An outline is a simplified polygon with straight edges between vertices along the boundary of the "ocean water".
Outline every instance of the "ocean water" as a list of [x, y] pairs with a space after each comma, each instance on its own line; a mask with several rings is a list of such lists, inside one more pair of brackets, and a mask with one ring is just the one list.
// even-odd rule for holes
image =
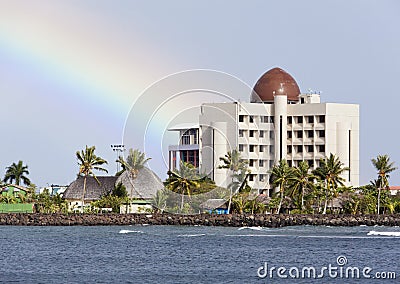
[[[400, 227], [324, 227], [302, 226], [279, 228], [247, 228], [164, 226], [155, 226], [35, 227], [1, 226], [0, 231], [0, 283], [400, 283]], [[361, 274], [358, 280], [349, 270], [346, 279], [346, 271], [349, 267], [357, 268]], [[316, 276], [307, 275], [307, 268], [314, 267]], [[392, 279], [395, 272], [397, 279], [377, 280], [378, 275]], [[373, 269], [363, 277], [362, 270], [367, 267]], [[283, 268], [280, 275], [276, 274], [279, 267]], [[334, 269], [330, 273], [322, 267]]]

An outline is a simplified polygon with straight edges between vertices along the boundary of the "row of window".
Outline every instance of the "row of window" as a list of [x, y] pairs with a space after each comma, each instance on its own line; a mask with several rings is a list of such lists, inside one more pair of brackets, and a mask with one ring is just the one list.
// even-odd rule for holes
[[[287, 119], [287, 124], [297, 123], [298, 124], [302, 124], [304, 120], [307, 123], [315, 123], [313, 122], [321, 123], [325, 123], [325, 115], [311, 115], [307, 116], [288, 116]], [[250, 123], [254, 123], [255, 121], [259, 119], [260, 123], [274, 123], [274, 117], [272, 116], [265, 116], [245, 115], [239, 115], [239, 122], [247, 122], [247, 118]]]
[[[248, 145], [249, 151], [250, 152], [256, 152], [258, 146], [258, 151], [261, 152], [267, 152], [269, 146], [269, 150], [270, 154], [273, 154], [274, 152], [274, 146], [272, 145]], [[245, 152], [243, 151], [247, 150], [247, 145], [241, 144], [239, 144], [239, 151], [241, 152]]]
[[257, 160], [253, 159], [249, 159], [249, 167], [256, 167], [258, 163], [259, 168], [260, 167], [267, 167], [272, 168], [274, 164], [274, 161], [272, 160], [262, 160], [264, 159]]
[[325, 136], [325, 130], [315, 130], [315, 133], [314, 130], [297, 130], [295, 131], [288, 131], [287, 134], [287, 138], [289, 139], [293, 138], [293, 136], [300, 139], [304, 137], [304, 134], [306, 138], [313, 138], [315, 137], [320, 138], [324, 138]]
[[198, 130], [196, 129], [190, 129], [184, 132], [183, 133], [181, 137], [181, 144], [184, 145], [199, 144], [198, 139]]
[[247, 122], [247, 118], [250, 123], [254, 123], [259, 117], [260, 122], [263, 123], [274, 123], [274, 117], [272, 116], [263, 116], [245, 115], [239, 115], [239, 122]]
[[[297, 153], [304, 153], [302, 152], [313, 153], [315, 152], [320, 153], [324, 153], [325, 151], [325, 145], [292, 145], [288, 145], [287, 148], [287, 153], [290, 154], [294, 152]], [[248, 145], [249, 151], [250, 152], [256, 152], [258, 146], [258, 151], [261, 152], [268, 152], [268, 148], [269, 148], [269, 152], [270, 154], [274, 154], [274, 145]], [[248, 146], [243, 144], [239, 144], [239, 150], [240, 152], [244, 152]]]
[[[325, 151], [325, 145], [315, 145], [317, 146], [311, 145], [295, 145], [293, 146], [287, 146], [287, 153], [290, 154], [294, 151], [296, 152], [294, 153], [303, 153], [304, 151], [308, 153], [314, 153], [315, 151], [319, 153], [324, 153]], [[293, 147], [293, 151], [292, 149]]]
[[[267, 137], [269, 135], [269, 139], [274, 139], [274, 133], [273, 131], [257, 130], [244, 130], [240, 129], [239, 132], [239, 137], [247, 137], [247, 132], [249, 133], [249, 137], [256, 137], [257, 132], [258, 133], [258, 137], [261, 138]], [[269, 131], [269, 134], [268, 133]]]
[[288, 116], [287, 119], [287, 124], [292, 124], [293, 122], [295, 123], [302, 124], [304, 120], [307, 123], [315, 123], [313, 122], [321, 123], [325, 123], [325, 116], [323, 115], [317, 115], [315, 116], [311, 115], [309, 116]]
[[[325, 136], [325, 130], [297, 130], [293, 131], [288, 131], [287, 134], [287, 138], [290, 139], [294, 137], [297, 138], [301, 139], [305, 136], [307, 138], [313, 138], [315, 137], [320, 138], [324, 138]], [[267, 137], [269, 131], [269, 139], [273, 140], [275, 135], [273, 131], [257, 130], [246, 130], [240, 129], [239, 132], [239, 137], [247, 137], [247, 132], [249, 133], [249, 137], [256, 137], [258, 131], [258, 137], [261, 138]]]

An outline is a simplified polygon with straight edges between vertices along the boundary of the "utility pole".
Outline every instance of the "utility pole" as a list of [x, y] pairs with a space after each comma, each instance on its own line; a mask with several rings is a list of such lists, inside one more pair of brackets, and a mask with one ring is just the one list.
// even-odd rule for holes
[[112, 144], [111, 147], [114, 152], [116, 152], [117, 158], [116, 157], [117, 168], [117, 172], [119, 172], [119, 163], [117, 162], [119, 158], [120, 157], [122, 152], [125, 151], [125, 146], [121, 144]]

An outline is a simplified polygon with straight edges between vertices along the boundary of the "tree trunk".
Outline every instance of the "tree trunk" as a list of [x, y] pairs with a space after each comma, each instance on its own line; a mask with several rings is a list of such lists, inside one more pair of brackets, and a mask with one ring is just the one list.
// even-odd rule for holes
[[277, 214], [279, 214], [282, 206], [283, 200], [283, 192], [282, 187], [281, 185], [280, 192], [280, 200], [279, 205], [277, 210]]
[[380, 212], [380, 202], [381, 188], [378, 188], [378, 193], [377, 208], [377, 213], [379, 216]]
[[184, 199], [184, 195], [182, 192], [181, 199], [181, 204], [180, 211], [182, 214], [183, 209]]
[[84, 213], [84, 199], [86, 191], [86, 185], [87, 177], [85, 174], [84, 178], [84, 182], [83, 191], [81, 206], [82, 210], [82, 213]]
[[232, 186], [230, 189], [230, 194], [228, 204], [228, 210], [227, 208], [228, 214], [230, 214], [232, 199]]
[[303, 212], [304, 208], [304, 188], [302, 188], [301, 203], [301, 209]]

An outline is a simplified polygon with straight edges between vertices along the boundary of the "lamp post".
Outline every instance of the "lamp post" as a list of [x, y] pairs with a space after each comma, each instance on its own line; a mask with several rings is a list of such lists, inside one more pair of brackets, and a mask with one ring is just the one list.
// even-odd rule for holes
[[112, 144], [111, 147], [114, 152], [116, 152], [117, 156], [116, 162], [117, 164], [117, 172], [119, 172], [119, 165], [118, 160], [121, 155], [119, 154], [122, 153], [124, 150], [125, 152], [125, 146], [121, 144]]

